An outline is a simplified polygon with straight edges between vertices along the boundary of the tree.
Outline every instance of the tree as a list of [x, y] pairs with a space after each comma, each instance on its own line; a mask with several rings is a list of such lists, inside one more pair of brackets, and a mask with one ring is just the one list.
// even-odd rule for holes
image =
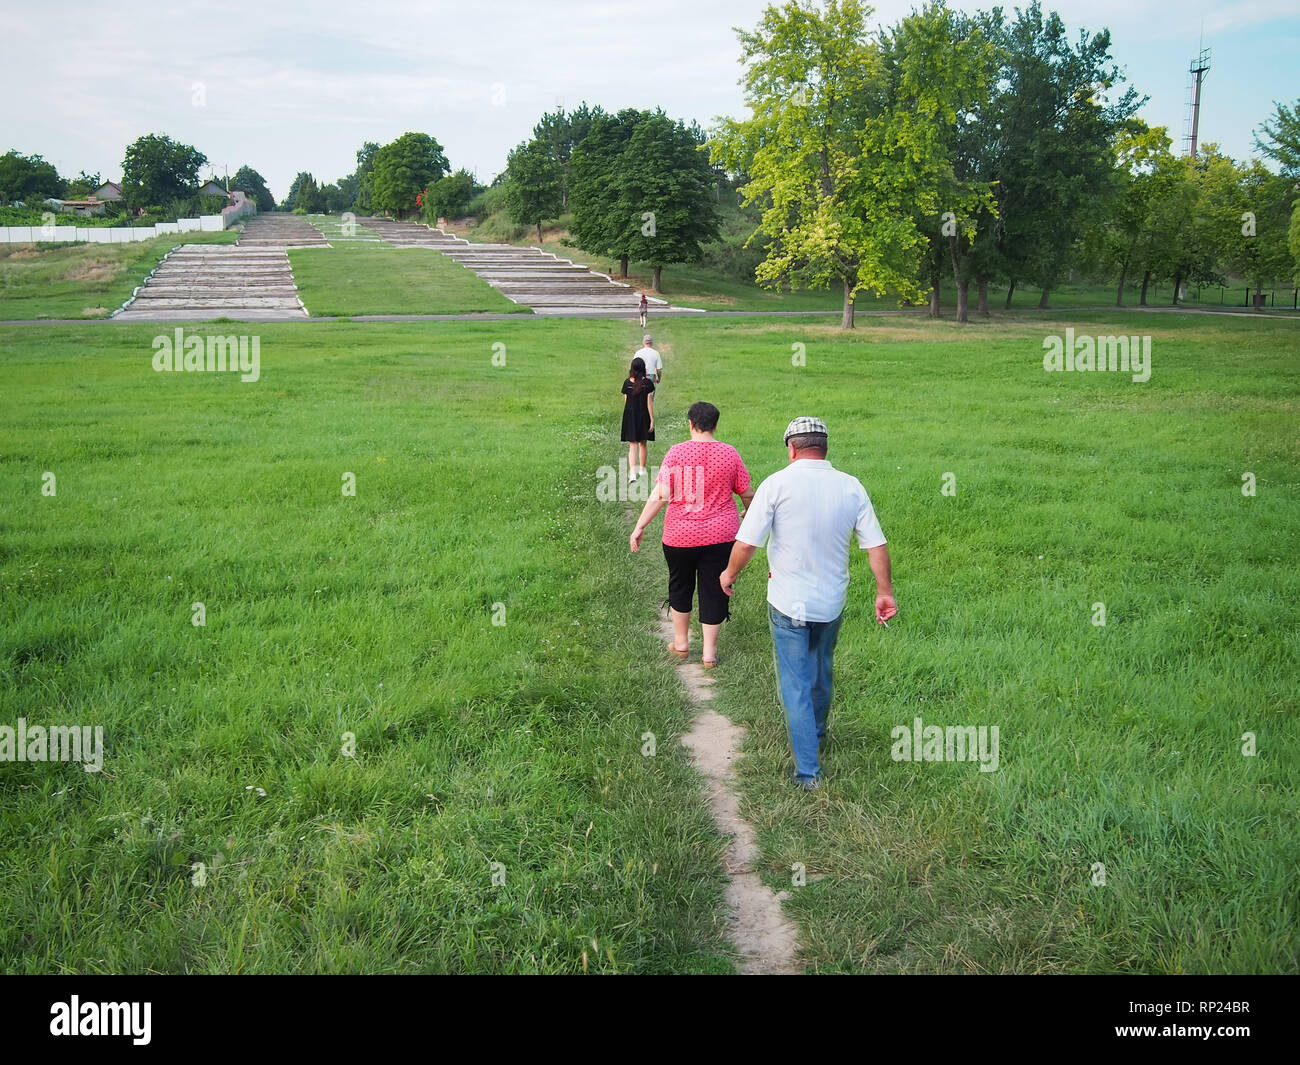
[[577, 246], [594, 254], [616, 256], [620, 262], [620, 276], [626, 279], [628, 262], [628, 229], [624, 224], [619, 201], [623, 152], [646, 113], [626, 108], [615, 115], [601, 113], [596, 117], [587, 136], [574, 149], [570, 169], [570, 207], [574, 217], [569, 231]]
[[83, 170], [76, 177], [68, 182], [64, 194], [67, 199], [85, 199], [103, 184], [101, 176], [98, 172], [90, 173]]
[[617, 194], [613, 205], [615, 226], [621, 218], [625, 232], [618, 242], [628, 256], [653, 266], [652, 291], [661, 292], [661, 273], [664, 265], [698, 261], [702, 244], [718, 238], [718, 213], [714, 198], [714, 172], [703, 149], [704, 139], [697, 126], [693, 130], [657, 111], [639, 121], [619, 160]]
[[253, 200], [258, 211], [275, 211], [275, 201], [262, 175], [247, 165], [240, 167], [231, 181], [231, 188], [243, 191]]
[[570, 166], [573, 152], [590, 131], [595, 119], [604, 113], [600, 106], [590, 107], [584, 102], [574, 111], [568, 114], [560, 107], [554, 114], [546, 112], [534, 127], [533, 139], [542, 143], [553, 162], [560, 168], [560, 197], [562, 210], [568, 207], [570, 183]]
[[[996, 147], [995, 134], [983, 124], [982, 106], [997, 75], [997, 53], [976, 20], [952, 13], [939, 0], [910, 15], [884, 36], [881, 45], [883, 84], [887, 94], [883, 110], [923, 121], [932, 140], [928, 145], [930, 171], [925, 181], [938, 180], [939, 216], [915, 220], [931, 241], [939, 240], [958, 289], [957, 321], [968, 322], [968, 288], [973, 275], [981, 277], [981, 311], [987, 313], [987, 279], [992, 266], [986, 261], [993, 242], [992, 229], [997, 216], [991, 189]], [[931, 314], [937, 317], [940, 248], [933, 248], [925, 260], [931, 268]]]
[[0, 203], [10, 203], [14, 201], [41, 200], [52, 197], [60, 198], [65, 194], [66, 185], [54, 166], [39, 155], [24, 156], [13, 149], [0, 157]]
[[417, 210], [416, 197], [446, 173], [449, 166], [438, 142], [426, 133], [408, 132], [382, 148], [375, 154], [372, 177], [371, 196], [375, 210], [390, 212], [400, 218]]
[[994, 11], [989, 27], [1005, 56], [990, 117], [1000, 132], [998, 163], [992, 176], [997, 182], [999, 225], [998, 254], [1010, 284], [1008, 306], [1017, 280], [1033, 280], [1042, 290], [1039, 307], [1047, 307], [1050, 292], [1068, 273], [1081, 238], [1105, 202], [1115, 164], [1113, 145], [1119, 130], [1144, 101], [1129, 87], [1110, 104], [1102, 102], [1123, 77], [1109, 56], [1110, 36], [1107, 29], [1091, 36], [1084, 32], [1072, 48], [1060, 17], [1054, 11], [1045, 18], [1036, 0], [1010, 24], [1002, 23], [1000, 11]]
[[472, 175], [462, 168], [455, 173], [447, 175], [430, 185], [422, 202], [423, 215], [426, 221], [436, 225], [440, 218], [453, 219], [462, 217], [478, 189]]
[[126, 149], [123, 164], [123, 198], [129, 206], [138, 207], [162, 204], [191, 194], [197, 185], [200, 168], [207, 163], [207, 157], [192, 146], [174, 141], [166, 135], [151, 134], [140, 137]]
[[377, 142], [364, 142], [362, 148], [356, 152], [357, 167], [353, 174], [356, 179], [355, 209], [360, 213], [371, 213], [374, 209], [372, 189], [374, 161], [381, 147]]
[[935, 106], [923, 83], [923, 64], [905, 64], [895, 75], [884, 69], [880, 44], [867, 38], [864, 6], [857, 0], [827, 0], [821, 7], [790, 1], [781, 8], [769, 6], [754, 33], [739, 31], [749, 120], [724, 120], [712, 144], [713, 160], [750, 177], [743, 190], [746, 202], [764, 205], [759, 231], [771, 238], [767, 256], [755, 274], [760, 284], [823, 287], [837, 282], [844, 289], [842, 328], [854, 327], [854, 298], [859, 290], [892, 291], [911, 301], [924, 298], [917, 281], [926, 243], [912, 216], [937, 216], [941, 211], [939, 192], [951, 168], [939, 132]]
[[1171, 143], [1165, 127], [1149, 127], [1141, 121], [1133, 120], [1119, 134], [1116, 144], [1115, 193], [1096, 233], [1096, 258], [1100, 266], [1119, 269], [1115, 306], [1124, 306], [1124, 290], [1130, 271], [1147, 260], [1158, 207], [1169, 198], [1172, 183], [1177, 179], [1176, 160], [1169, 150]]
[[562, 167], [556, 162], [544, 140], [536, 139], [517, 146], [508, 156], [505, 204], [511, 220], [517, 224], [536, 225], [538, 244], [542, 241], [542, 220], [556, 217], [562, 211]]
[[1256, 136], [1256, 145], [1269, 158], [1278, 163], [1283, 178], [1288, 182], [1293, 196], [1290, 216], [1288, 246], [1292, 261], [1293, 280], [1300, 284], [1300, 99], [1291, 108], [1281, 103], [1275, 103], [1275, 113], [1271, 120], [1262, 124], [1260, 131], [1264, 137]]
[[1287, 176], [1272, 173], [1258, 160], [1252, 160], [1248, 166], [1239, 170], [1239, 200], [1228, 209], [1233, 212], [1225, 221], [1228, 240], [1224, 261], [1229, 268], [1244, 277], [1255, 289], [1257, 296], [1261, 295], [1265, 285], [1289, 279], [1295, 270], [1288, 246], [1288, 232], [1294, 194], [1293, 183]]
[[288, 211], [302, 210], [308, 213], [315, 213], [324, 209], [321, 194], [314, 177], [309, 172], [299, 172], [292, 183], [285, 200], [281, 205], [281, 209]]

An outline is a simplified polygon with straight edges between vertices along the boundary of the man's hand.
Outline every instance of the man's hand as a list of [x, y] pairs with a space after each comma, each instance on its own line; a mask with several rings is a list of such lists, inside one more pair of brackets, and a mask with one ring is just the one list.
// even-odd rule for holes
[[636, 526], [630, 536], [630, 548], [633, 553], [639, 552], [639, 548], [642, 538], [644, 530], [642, 526]]
[[728, 596], [734, 595], [734, 588], [737, 575], [727, 568], [720, 576], [720, 585], [724, 593]]
[[883, 624], [898, 613], [897, 604], [892, 594], [878, 594], [875, 601], [876, 618], [879, 624]]

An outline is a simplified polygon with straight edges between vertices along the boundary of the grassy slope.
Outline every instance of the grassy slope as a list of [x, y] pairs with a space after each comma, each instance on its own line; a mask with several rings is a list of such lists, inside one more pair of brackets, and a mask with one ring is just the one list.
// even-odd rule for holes
[[77, 318], [103, 318], [115, 311], [168, 251], [180, 243], [233, 243], [239, 234], [233, 231], [218, 233], [188, 233], [123, 244], [42, 245], [0, 244], [0, 319]]
[[371, 314], [429, 314], [482, 312], [529, 313], [529, 309], [507, 299], [465, 267], [431, 249], [395, 249], [387, 245], [355, 244], [321, 248], [290, 249], [289, 256], [301, 297], [310, 314], [321, 316]]
[[[4, 383], [30, 400], [5, 414], [3, 565], [3, 720], [104, 721], [112, 750], [109, 777], [60, 766], [3, 766], [2, 966], [36, 969], [569, 969], [588, 964], [638, 970], [716, 967], [717, 844], [670, 738], [684, 723], [679, 692], [655, 654], [650, 618], [665, 581], [657, 550], [626, 554], [627, 503], [593, 504], [597, 467], [618, 459], [616, 381], [637, 333], [624, 323], [525, 322], [454, 326], [264, 328], [260, 384], [146, 373], [150, 329], [6, 331]], [[902, 615], [887, 633], [870, 623], [870, 574], [860, 555], [841, 649], [828, 789], [810, 798], [788, 789], [786, 732], [774, 702], [760, 556], [746, 575], [722, 644], [721, 707], [751, 728], [740, 770], [747, 813], [762, 833], [764, 876], [786, 889], [795, 861], [810, 875], [790, 902], [815, 971], [1277, 971], [1297, 968], [1297, 635], [1296, 332], [1292, 323], [1073, 314], [1052, 327], [1154, 332], [1153, 380], [1042, 373], [1043, 318], [1033, 314], [967, 329], [915, 320], [874, 322], [847, 338], [823, 322], [660, 322], [667, 377], [657, 455], [683, 434], [686, 403], [708, 397], [757, 477], [781, 465], [780, 431], [794, 412], [819, 412], [832, 423], [836, 463], [864, 479], [890, 538]], [[889, 729], [920, 714], [930, 724], [999, 724], [1002, 768], [892, 762]], [[190, 863], [230, 855], [204, 890], [190, 886]], [[36, 488], [43, 470], [59, 470], [59, 497], [42, 500]], [[488, 889], [488, 861], [507, 862], [508, 888]], [[337, 495], [342, 470], [359, 473], [358, 499]], [[357, 761], [337, 756], [342, 731], [357, 733]], [[191, 601], [207, 602], [208, 628], [189, 626]], [[488, 371], [494, 342], [507, 344], [508, 367]], [[660, 755], [641, 759], [640, 735], [656, 732]], [[1238, 753], [1246, 730], [1259, 736], [1258, 758]], [[1260, 480], [1255, 499], [1239, 493], [1244, 469]], [[487, 622], [495, 601], [508, 605], [505, 629]], [[1105, 629], [1089, 624], [1095, 601], [1110, 611]], [[1106, 888], [1088, 882], [1095, 861], [1107, 864]], [[790, 366], [794, 342], [807, 345], [807, 367]], [[959, 494], [938, 491], [950, 470]]]
[[[719, 914], [721, 846], [673, 737], [687, 721], [681, 694], [642, 618], [657, 589], [626, 563], [622, 510], [596, 504], [588, 468], [607, 460], [611, 385], [572, 360], [574, 348], [621, 365], [620, 326], [532, 322], [520, 333], [495, 325], [262, 327], [260, 382], [150, 371], [152, 326], [0, 330], [0, 388], [25, 400], [4, 408], [0, 563], [0, 722], [103, 724], [110, 753], [102, 776], [63, 764], [0, 764], [0, 971], [727, 971]], [[57, 472], [57, 497], [43, 498], [37, 488], [44, 470]], [[357, 474], [356, 498], [340, 495], [342, 473]], [[496, 341], [508, 342], [507, 366], [490, 364]], [[658, 736], [658, 756], [642, 757], [645, 731]], [[190, 624], [194, 601], [206, 604], [206, 628]], [[207, 886], [192, 886], [194, 862], [209, 867]], [[342, 756], [343, 733], [356, 733], [356, 758]], [[506, 886], [491, 887], [493, 861], [505, 864]], [[504, 603], [506, 625], [492, 625], [495, 604]]]
[[[1294, 971], [1300, 964], [1300, 915], [1294, 876], [1300, 849], [1295, 813], [1300, 776], [1296, 710], [1300, 583], [1294, 563], [1300, 535], [1295, 324], [1079, 314], [970, 329], [891, 319], [846, 338], [828, 327], [664, 322], [656, 329], [674, 396], [714, 400], [723, 411], [722, 436], [738, 445], [756, 476], [784, 464], [779, 434], [791, 415], [816, 412], [830, 422], [835, 464], [858, 475], [871, 493], [891, 544], [901, 615], [887, 632], [873, 623], [871, 572], [860, 554], [839, 654], [828, 788], [811, 799], [788, 788], [788, 744], [773, 685], [761, 553], [747, 573], [722, 645], [721, 709], [752, 727], [741, 771], [747, 813], [760, 828], [768, 882], [789, 889], [791, 865], [804, 862], [810, 881], [790, 902], [817, 972]], [[1143, 385], [1117, 374], [1044, 374], [1041, 338], [1070, 322], [1083, 333], [1153, 332], [1153, 380]], [[892, 762], [890, 730], [918, 716], [931, 725], [1000, 725], [1002, 771], [984, 775], [974, 765]], [[792, 340], [807, 344], [807, 368], [790, 367]], [[1258, 496], [1242, 497], [1242, 472], [1257, 475]], [[1259, 756], [1243, 757], [1241, 735], [1256, 733]], [[1093, 862], [1106, 864], [1107, 886], [1090, 885]], [[956, 473], [957, 496], [940, 494], [943, 473]], [[1092, 626], [1093, 603], [1106, 603], [1108, 625]], [[665, 415], [664, 445], [678, 435]]]

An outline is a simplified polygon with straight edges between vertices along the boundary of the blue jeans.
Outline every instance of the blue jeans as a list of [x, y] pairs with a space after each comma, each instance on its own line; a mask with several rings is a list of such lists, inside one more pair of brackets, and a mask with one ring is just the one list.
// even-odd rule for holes
[[818, 747], [825, 734], [833, 683], [833, 657], [843, 616], [830, 622], [798, 622], [769, 605], [769, 620], [772, 633], [779, 698], [785, 711], [796, 764], [796, 776], [802, 779], [812, 779], [819, 775]]

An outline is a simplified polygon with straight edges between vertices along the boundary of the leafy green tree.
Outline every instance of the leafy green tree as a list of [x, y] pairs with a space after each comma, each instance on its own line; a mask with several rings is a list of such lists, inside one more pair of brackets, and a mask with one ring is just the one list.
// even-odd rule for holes
[[265, 180], [260, 173], [245, 164], [239, 168], [231, 180], [231, 188], [243, 191], [254, 201], [258, 211], [275, 211], [275, 200], [266, 184]]
[[1228, 243], [1224, 260], [1226, 266], [1246, 279], [1255, 289], [1257, 295], [1262, 295], [1264, 286], [1290, 279], [1294, 272], [1294, 264], [1288, 245], [1288, 234], [1295, 186], [1289, 177], [1269, 171], [1258, 159], [1253, 161], [1240, 171], [1240, 201], [1232, 206], [1242, 208], [1240, 214], [1227, 220]]
[[664, 265], [698, 261], [703, 244], [718, 239], [718, 213], [714, 196], [715, 176], [704, 148], [704, 139], [697, 126], [693, 130], [657, 111], [638, 123], [621, 156], [618, 172], [617, 196], [613, 198], [614, 226], [620, 218], [625, 232], [617, 242], [630, 257], [653, 266], [653, 291], [661, 292], [661, 275]]
[[1296, 283], [1300, 284], [1300, 99], [1290, 107], [1280, 103], [1275, 104], [1275, 115], [1261, 126], [1260, 132], [1263, 136], [1256, 135], [1256, 144], [1266, 157], [1278, 163], [1282, 177], [1288, 181], [1292, 192], [1288, 245], [1292, 261], [1291, 272]]
[[391, 213], [400, 218], [417, 211], [417, 196], [446, 173], [450, 167], [438, 142], [426, 133], [408, 132], [382, 148], [375, 154], [371, 185], [371, 198], [375, 209]]
[[315, 213], [323, 210], [324, 206], [319, 188], [313, 176], [307, 172], [298, 172], [280, 209], [288, 211], [302, 210], [308, 213]]
[[356, 212], [370, 214], [374, 209], [372, 187], [374, 162], [381, 146], [375, 142], [364, 142], [362, 148], [356, 152], [357, 167], [353, 175], [356, 180], [356, 188], [354, 204]]
[[64, 197], [67, 183], [59, 176], [55, 167], [38, 154], [29, 156], [11, 150], [0, 157], [0, 203]]
[[910, 58], [887, 71], [879, 42], [869, 39], [864, 21], [869, 9], [857, 0], [828, 0], [820, 5], [790, 1], [780, 8], [769, 6], [755, 32], [739, 31], [749, 120], [724, 120], [712, 144], [713, 160], [750, 177], [743, 190], [747, 202], [764, 204], [760, 231], [770, 238], [768, 254], [755, 275], [763, 285], [843, 286], [842, 328], [854, 327], [854, 296], [862, 289], [918, 300], [924, 296], [917, 282], [927, 244], [913, 217], [938, 216], [942, 210], [940, 192], [951, 179], [951, 161], [940, 132], [941, 108], [924, 82], [926, 64]]
[[[922, 11], [912, 13], [883, 36], [881, 43], [881, 85], [886, 96], [876, 109], [924, 126], [927, 169], [911, 176], [925, 186], [937, 181], [940, 215], [926, 219], [918, 228], [943, 244], [943, 256], [952, 270], [958, 293], [957, 321], [967, 323], [969, 282], [978, 274], [983, 281], [982, 311], [987, 314], [987, 249], [991, 244], [996, 211], [992, 194], [996, 144], [990, 130], [982, 126], [982, 109], [997, 75], [997, 52], [976, 20], [949, 11], [941, 0], [932, 0]], [[932, 275], [932, 313], [937, 313], [937, 279]], [[937, 268], [938, 248], [925, 258]], [[897, 161], [902, 164], [926, 160], [924, 155]], [[886, 127], [886, 145], [896, 136]]]
[[542, 242], [542, 221], [558, 216], [562, 209], [563, 169], [553, 156], [547, 143], [539, 138], [516, 146], [508, 155], [505, 203], [510, 219], [517, 224], [536, 225], [538, 244]]
[[560, 168], [560, 194], [562, 211], [568, 207], [572, 155], [577, 146], [588, 135], [596, 118], [605, 112], [598, 106], [590, 107], [584, 102], [572, 112], [566, 113], [562, 107], [554, 113], [545, 113], [533, 129], [533, 140], [542, 142], [551, 158]]
[[102, 178], [98, 172], [90, 173], [83, 170], [76, 177], [68, 182], [64, 195], [68, 199], [85, 199], [103, 184]]
[[1004, 57], [991, 117], [1000, 137], [995, 170], [999, 224], [998, 250], [1003, 270], [1009, 281], [1008, 306], [1017, 280], [1033, 281], [1043, 289], [1039, 307], [1047, 307], [1050, 291], [1068, 274], [1084, 234], [1105, 204], [1115, 164], [1113, 145], [1120, 129], [1144, 101], [1129, 87], [1108, 104], [1105, 95], [1123, 79], [1110, 56], [1110, 35], [1107, 29], [1091, 36], [1084, 30], [1072, 47], [1061, 19], [1054, 11], [1044, 17], [1038, 0], [1025, 9], [1018, 9], [1016, 21], [1006, 25], [996, 9], [989, 25]]
[[1116, 142], [1115, 193], [1095, 232], [1095, 261], [1106, 270], [1118, 269], [1116, 306], [1124, 306], [1124, 289], [1131, 271], [1146, 261], [1159, 205], [1167, 200], [1172, 184], [1178, 177], [1175, 158], [1170, 151], [1171, 142], [1165, 127], [1151, 127], [1134, 119], [1119, 134]]
[[198, 184], [199, 169], [207, 163], [207, 157], [194, 147], [174, 141], [166, 135], [151, 134], [140, 137], [126, 149], [123, 164], [123, 198], [129, 206], [136, 207], [164, 204], [190, 195]]
[[627, 277], [629, 229], [623, 207], [619, 203], [624, 152], [645, 113], [630, 108], [613, 115], [602, 113], [593, 120], [590, 131], [574, 149], [570, 166], [570, 208], [572, 212], [571, 236], [578, 247], [598, 255], [612, 255], [620, 260], [620, 277]]
[[435, 226], [439, 218], [454, 219], [463, 217], [470, 202], [478, 191], [473, 176], [463, 168], [452, 174], [447, 175], [430, 185], [422, 203], [423, 214], [426, 221]]

